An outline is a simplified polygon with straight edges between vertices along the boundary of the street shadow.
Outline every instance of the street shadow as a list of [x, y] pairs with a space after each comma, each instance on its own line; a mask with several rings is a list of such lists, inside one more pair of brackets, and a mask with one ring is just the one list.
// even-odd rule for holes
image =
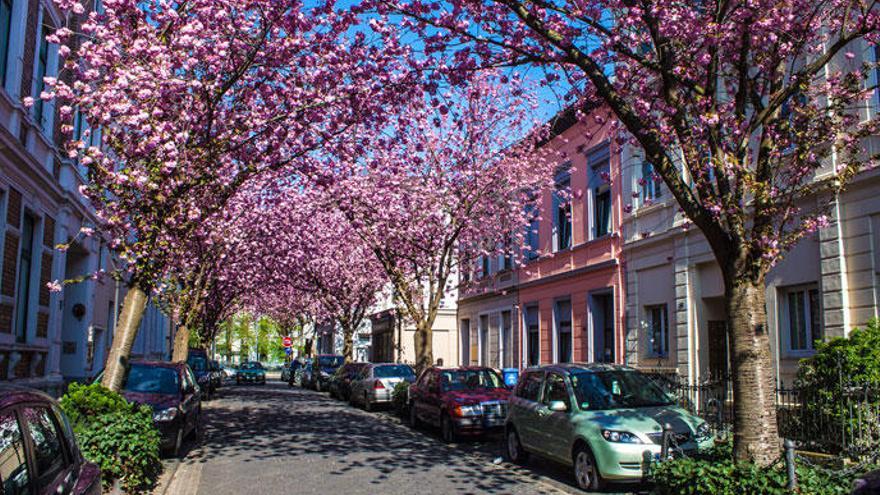
[[265, 386], [225, 386], [204, 411], [204, 431], [201, 445], [189, 454], [189, 462], [207, 462], [214, 459], [236, 460], [245, 463], [272, 459], [293, 461], [306, 456], [330, 460], [337, 466], [330, 474], [342, 476], [356, 469], [364, 482], [379, 486], [393, 475], [413, 475], [444, 466], [443, 477], [457, 488], [455, 493], [509, 493], [511, 484], [521, 483], [525, 479], [546, 481], [545, 477], [570, 488], [574, 486], [570, 470], [556, 464], [535, 459], [525, 466], [494, 465], [492, 461], [502, 455], [500, 436], [487, 439], [470, 439], [451, 445], [444, 444], [432, 429], [414, 430], [402, 424], [388, 411], [377, 413], [390, 416], [382, 419], [321, 394], [273, 381]]

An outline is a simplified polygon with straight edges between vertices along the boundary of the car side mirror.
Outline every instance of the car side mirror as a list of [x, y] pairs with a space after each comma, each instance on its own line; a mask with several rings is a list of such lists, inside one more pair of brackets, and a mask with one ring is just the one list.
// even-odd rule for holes
[[548, 406], [549, 410], [556, 412], [564, 412], [568, 410], [567, 404], [563, 401], [551, 401]]

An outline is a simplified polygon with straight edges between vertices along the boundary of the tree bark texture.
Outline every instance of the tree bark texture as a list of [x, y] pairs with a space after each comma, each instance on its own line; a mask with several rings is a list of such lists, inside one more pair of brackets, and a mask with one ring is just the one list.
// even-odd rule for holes
[[739, 460], [751, 460], [762, 466], [768, 466], [780, 457], [780, 442], [777, 422], [775, 376], [770, 353], [770, 344], [765, 313], [765, 291], [763, 279], [757, 282], [749, 281], [745, 277], [735, 278], [727, 286], [727, 308], [730, 332], [731, 357], [735, 415], [734, 422], [734, 455]]
[[172, 357], [172, 362], [186, 362], [188, 356], [190, 332], [188, 326], [184, 325], [180, 325], [175, 335]]
[[117, 324], [102, 381], [102, 385], [111, 390], [118, 392], [122, 389], [124, 379], [131, 352], [148, 300], [147, 292], [136, 286], [131, 286], [128, 291], [123, 301], [123, 307]]
[[348, 326], [342, 326], [343, 338], [343, 354], [345, 362], [349, 363], [353, 361], [353, 337], [354, 329]]
[[415, 365], [416, 372], [419, 373], [423, 370], [433, 365], [433, 351], [432, 346], [433, 340], [432, 333], [433, 335], [432, 325], [426, 322], [418, 322], [416, 326], [414, 337]]

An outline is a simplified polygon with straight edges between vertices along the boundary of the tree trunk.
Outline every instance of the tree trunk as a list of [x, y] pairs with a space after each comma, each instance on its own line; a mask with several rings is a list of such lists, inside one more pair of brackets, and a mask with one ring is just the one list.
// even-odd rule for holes
[[118, 392], [122, 389], [124, 379], [133, 344], [135, 340], [146, 306], [148, 299], [147, 293], [137, 286], [131, 286], [127, 292], [123, 302], [123, 307], [115, 331], [112, 344], [104, 372], [102, 383], [106, 388]]
[[181, 325], [178, 329], [175, 335], [172, 357], [172, 362], [186, 362], [188, 356], [190, 332], [189, 327], [185, 325]]
[[416, 330], [414, 336], [415, 366], [417, 373], [421, 373], [421, 371], [433, 365], [432, 332], [432, 325], [424, 321], [416, 323]]
[[752, 460], [763, 467], [777, 460], [780, 454], [780, 443], [777, 424], [775, 379], [770, 352], [770, 345], [765, 313], [765, 290], [763, 280], [755, 282], [734, 273], [733, 280], [727, 283], [727, 308], [730, 332], [735, 417], [734, 422], [734, 454], [737, 460]]
[[343, 354], [345, 362], [349, 363], [353, 361], [353, 337], [354, 329], [347, 326], [342, 326], [343, 336]]

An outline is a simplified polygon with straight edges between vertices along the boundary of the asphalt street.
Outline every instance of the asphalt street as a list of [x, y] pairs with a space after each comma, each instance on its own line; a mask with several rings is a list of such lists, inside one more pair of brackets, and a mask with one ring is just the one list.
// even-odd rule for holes
[[434, 430], [414, 430], [387, 411], [368, 413], [313, 391], [293, 388], [274, 380], [264, 386], [225, 386], [214, 400], [204, 402], [205, 428], [202, 438], [189, 446], [189, 451], [183, 460], [166, 462], [167, 472], [157, 492], [164, 495], [293, 494], [555, 494], [582, 493], [574, 486], [568, 469], [538, 460], [521, 467], [497, 461], [501, 454], [501, 439], [471, 440], [452, 445], [445, 445]]

